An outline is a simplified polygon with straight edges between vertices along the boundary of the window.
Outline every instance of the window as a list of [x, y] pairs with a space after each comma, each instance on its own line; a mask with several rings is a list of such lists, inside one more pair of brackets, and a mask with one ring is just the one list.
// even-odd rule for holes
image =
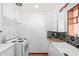
[[[74, 36], [74, 33], [78, 34], [76, 33], [79, 33], [75, 31], [75, 28], [77, 28], [73, 25], [78, 24], [79, 24], [79, 4], [76, 5], [76, 6], [71, 9], [67, 12], [68, 22], [67, 26], [68, 25], [67, 29], [68, 27], [67, 33], [68, 31], [68, 35], [73, 36]], [[77, 27], [79, 27], [78, 25]]]

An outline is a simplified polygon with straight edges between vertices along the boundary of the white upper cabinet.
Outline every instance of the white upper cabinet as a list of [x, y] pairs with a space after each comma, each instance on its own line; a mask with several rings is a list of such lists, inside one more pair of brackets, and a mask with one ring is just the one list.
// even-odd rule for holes
[[15, 19], [15, 11], [16, 7], [14, 6], [17, 6], [13, 3], [3, 3], [3, 16], [5, 16], [11, 19]]
[[0, 2], [0, 33], [2, 30], [2, 21], [3, 17], [2, 10], [2, 4]]
[[15, 16], [18, 23], [21, 23], [21, 9], [20, 11], [19, 7], [16, 6], [16, 16]]
[[65, 32], [66, 31], [65, 28], [65, 19], [66, 21], [65, 16], [66, 16], [64, 12], [59, 12], [58, 15], [58, 32]]
[[3, 16], [6, 17], [10, 18], [12, 20], [16, 21], [17, 23], [20, 22], [20, 14], [19, 7], [17, 7], [15, 3], [3, 3]]

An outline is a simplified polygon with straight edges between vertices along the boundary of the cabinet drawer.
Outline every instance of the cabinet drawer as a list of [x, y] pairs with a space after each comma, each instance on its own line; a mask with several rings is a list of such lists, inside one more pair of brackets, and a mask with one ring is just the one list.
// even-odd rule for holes
[[7, 49], [1, 53], [0, 52], [0, 56], [14, 56], [14, 46], [11, 47]]

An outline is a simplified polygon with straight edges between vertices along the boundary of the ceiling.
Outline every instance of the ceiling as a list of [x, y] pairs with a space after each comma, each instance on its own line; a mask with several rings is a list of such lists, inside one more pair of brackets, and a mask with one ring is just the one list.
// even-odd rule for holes
[[[58, 10], [64, 5], [66, 4], [64, 3], [23, 3], [23, 6], [19, 7], [21, 10], [26, 11], [52, 11], [57, 9]], [[36, 5], [38, 5], [38, 8], [33, 7]]]

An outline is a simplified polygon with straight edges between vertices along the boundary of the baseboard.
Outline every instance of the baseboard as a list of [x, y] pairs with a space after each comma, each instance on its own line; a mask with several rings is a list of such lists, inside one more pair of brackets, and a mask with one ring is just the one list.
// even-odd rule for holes
[[47, 54], [49, 53], [44, 53], [36, 52], [38, 53], [34, 52], [36, 53], [28, 53], [31, 54]]

